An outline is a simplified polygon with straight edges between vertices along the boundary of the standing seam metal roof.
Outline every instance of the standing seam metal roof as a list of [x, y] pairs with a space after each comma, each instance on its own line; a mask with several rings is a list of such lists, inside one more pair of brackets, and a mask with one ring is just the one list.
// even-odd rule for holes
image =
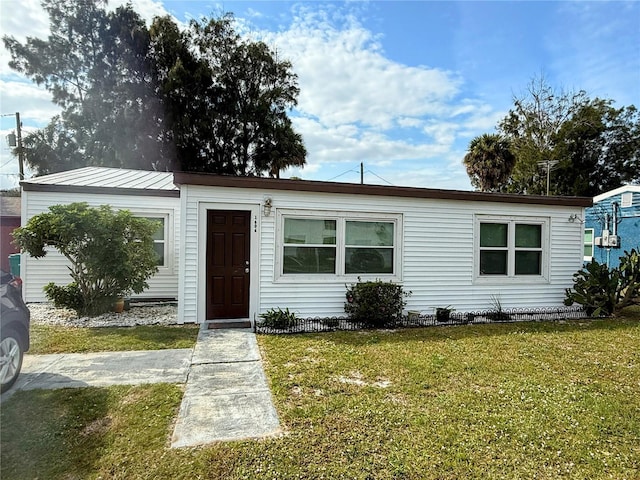
[[85, 167], [83, 168], [33, 178], [20, 182], [24, 185], [42, 185], [88, 187], [146, 190], [158, 190], [177, 191], [178, 187], [173, 182], [173, 174], [169, 172], [162, 172], [102, 167]]

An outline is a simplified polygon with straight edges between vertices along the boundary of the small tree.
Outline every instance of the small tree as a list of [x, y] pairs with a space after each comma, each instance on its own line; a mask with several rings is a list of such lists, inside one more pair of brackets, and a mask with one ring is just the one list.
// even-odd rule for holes
[[70, 261], [69, 269], [73, 282], [64, 288], [50, 284], [45, 288], [48, 297], [56, 303], [65, 303], [82, 315], [97, 315], [108, 311], [116, 298], [131, 293], [140, 293], [148, 286], [147, 281], [157, 270], [157, 256], [153, 248], [153, 236], [158, 224], [149, 220], [135, 217], [127, 210], [113, 211], [108, 205], [92, 208], [85, 203], [73, 203], [68, 205], [56, 205], [49, 207], [50, 211], [32, 217], [25, 226], [15, 230], [13, 234], [15, 243], [32, 257], [39, 258], [46, 256], [45, 247], [54, 247]]

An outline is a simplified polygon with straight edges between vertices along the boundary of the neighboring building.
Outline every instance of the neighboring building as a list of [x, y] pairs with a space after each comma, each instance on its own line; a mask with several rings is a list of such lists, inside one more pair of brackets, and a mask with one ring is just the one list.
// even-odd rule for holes
[[344, 316], [346, 285], [362, 280], [377, 279], [401, 283], [405, 291], [411, 292], [406, 309], [432, 312], [434, 307], [451, 306], [461, 312], [490, 308], [492, 296], [498, 296], [504, 308], [532, 308], [562, 306], [566, 288], [573, 286], [573, 274], [583, 266], [583, 225], [575, 219], [583, 219], [591, 198], [529, 196], [398, 187], [176, 173], [173, 180], [180, 188], [181, 210], [179, 276], [179, 322], [200, 322], [216, 319], [255, 319], [270, 308], [288, 308], [302, 317]]
[[[155, 247], [161, 258], [158, 272], [148, 282], [150, 287], [136, 298], [158, 298], [176, 299], [178, 294], [178, 258], [179, 252], [180, 204], [179, 191], [173, 183], [172, 173], [95, 167], [87, 167], [80, 169], [33, 178], [22, 182], [22, 216], [24, 224], [33, 216], [47, 211], [51, 205], [85, 202], [92, 206], [109, 205], [115, 209], [127, 209], [137, 216], [152, 218], [161, 222], [162, 226], [155, 235]], [[52, 281], [62, 286], [72, 282], [67, 268], [68, 261], [54, 249], [50, 249], [45, 257], [38, 259], [21, 254], [21, 275], [23, 279], [23, 294], [27, 302], [43, 302], [47, 300], [42, 287]]]
[[13, 230], [19, 227], [21, 223], [21, 199], [19, 196], [15, 197], [11, 196], [0, 196], [0, 265], [3, 271], [10, 271], [9, 256], [19, 252], [19, 249], [12, 243], [13, 239], [12, 234]]
[[629, 252], [632, 248], [640, 249], [640, 185], [626, 185], [594, 197], [592, 206], [586, 210], [584, 224], [585, 229], [584, 248], [584, 262], [595, 260], [613, 267], [619, 266], [619, 260], [625, 250]]

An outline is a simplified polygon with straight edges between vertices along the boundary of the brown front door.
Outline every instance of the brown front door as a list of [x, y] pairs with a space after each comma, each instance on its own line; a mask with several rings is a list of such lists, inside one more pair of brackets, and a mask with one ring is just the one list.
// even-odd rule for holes
[[207, 319], [220, 319], [249, 318], [250, 238], [250, 211], [225, 211], [209, 210], [207, 214], [206, 295]]

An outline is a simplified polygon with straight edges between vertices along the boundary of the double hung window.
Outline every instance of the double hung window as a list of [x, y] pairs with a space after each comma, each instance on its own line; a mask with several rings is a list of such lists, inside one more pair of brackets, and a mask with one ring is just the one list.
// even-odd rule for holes
[[167, 250], [166, 219], [164, 216], [160, 217], [156, 217], [146, 216], [145, 218], [157, 224], [157, 228], [153, 234], [154, 250], [157, 256], [157, 267], [163, 267], [167, 266]]
[[523, 277], [545, 277], [547, 252], [546, 242], [548, 219], [478, 217], [476, 221], [478, 234], [477, 245], [477, 267], [476, 274], [478, 278]]

